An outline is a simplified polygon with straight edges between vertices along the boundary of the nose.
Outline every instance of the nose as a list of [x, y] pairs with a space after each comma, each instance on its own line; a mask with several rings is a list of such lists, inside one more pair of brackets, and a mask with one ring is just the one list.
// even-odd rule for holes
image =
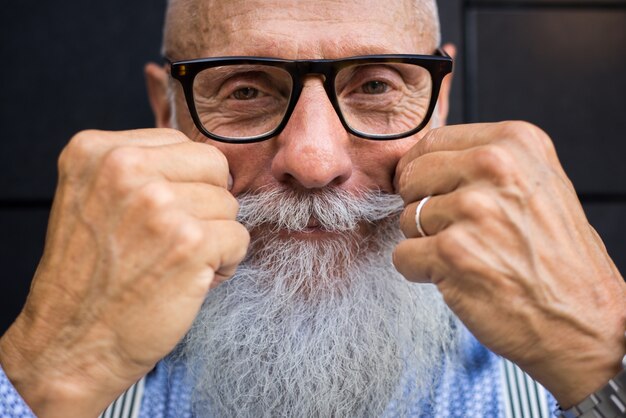
[[321, 79], [308, 79], [305, 84], [299, 99], [286, 127], [276, 139], [278, 148], [272, 162], [271, 170], [274, 177], [281, 183], [289, 183], [293, 186], [309, 189], [322, 188], [326, 186], [342, 184], [349, 179], [352, 173], [352, 161], [350, 153], [350, 146], [351, 138], [341, 123], [324, 89]]

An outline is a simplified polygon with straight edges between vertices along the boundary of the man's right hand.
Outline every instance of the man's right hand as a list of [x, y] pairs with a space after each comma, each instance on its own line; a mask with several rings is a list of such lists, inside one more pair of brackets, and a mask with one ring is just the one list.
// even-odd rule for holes
[[62, 153], [59, 162], [59, 181], [51, 214], [44, 253], [35, 275], [25, 307], [13, 325], [0, 340], [0, 363], [16, 388], [39, 417], [95, 417], [122, 392], [149, 371], [159, 360], [170, 352], [189, 329], [209, 289], [232, 275], [245, 254], [250, 239], [246, 229], [235, 221], [238, 208], [236, 200], [228, 191], [228, 162], [215, 147], [193, 142], [176, 130], [150, 129], [124, 132], [87, 131], [76, 135]]

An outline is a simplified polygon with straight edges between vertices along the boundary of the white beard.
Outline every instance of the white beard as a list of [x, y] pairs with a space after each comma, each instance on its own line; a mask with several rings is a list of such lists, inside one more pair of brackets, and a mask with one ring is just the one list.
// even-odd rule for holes
[[[457, 323], [434, 286], [410, 284], [392, 267], [391, 252], [402, 236], [397, 224], [402, 202], [398, 197], [376, 193], [363, 193], [356, 197], [333, 189], [303, 194], [288, 190], [270, 190], [240, 197], [240, 219], [252, 232], [253, 238], [248, 256], [233, 278], [210, 292], [201, 311], [181, 346], [180, 354], [186, 363], [193, 387], [192, 408], [198, 417], [364, 417], [381, 416], [393, 401], [395, 415], [417, 414], [416, 406], [429, 395], [444, 365], [455, 352], [459, 333]], [[302, 231], [312, 217], [325, 229], [338, 232], [335, 238], [316, 240], [278, 237], [277, 230]], [[365, 238], [357, 233], [359, 221], [369, 223], [371, 231]]]

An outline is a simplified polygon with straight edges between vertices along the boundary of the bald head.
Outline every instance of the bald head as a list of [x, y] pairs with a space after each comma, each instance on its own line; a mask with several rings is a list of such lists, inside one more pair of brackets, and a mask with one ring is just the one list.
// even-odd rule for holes
[[440, 44], [440, 31], [436, 0], [409, 0], [394, 2], [382, 2], [375, 0], [318, 0], [312, 1], [270, 0], [168, 0], [164, 32], [163, 53], [173, 60], [213, 56], [236, 55], [259, 55], [293, 59], [320, 58], [335, 58], [366, 53], [430, 53]]

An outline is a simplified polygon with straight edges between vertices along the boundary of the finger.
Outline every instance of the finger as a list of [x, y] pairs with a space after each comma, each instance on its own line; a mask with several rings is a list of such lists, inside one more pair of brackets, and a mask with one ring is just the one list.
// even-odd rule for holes
[[[448, 227], [452, 221], [446, 210], [446, 195], [442, 196], [433, 196], [422, 206], [419, 216], [419, 221], [423, 231], [428, 236], [434, 235]], [[421, 238], [417, 225], [417, 209], [422, 200], [418, 202], [413, 202], [406, 207], [400, 216], [400, 228], [406, 238]], [[443, 201], [443, 208], [441, 207]]]
[[[416, 225], [417, 222], [416, 217], [416, 211], [418, 206], [421, 201], [417, 201], [407, 205], [401, 214], [400, 219], [400, 227], [402, 231], [406, 238], [419, 238], [420, 236], [419, 232]], [[421, 214], [420, 216], [420, 222], [421, 220]]]
[[468, 185], [483, 181], [496, 186], [505, 186], [518, 183], [520, 167], [525, 165], [524, 157], [503, 144], [487, 144], [460, 151], [440, 151], [423, 155], [408, 163], [398, 181], [398, 192], [406, 202], [412, 202], [429, 195], [440, 195], [449, 193]]
[[[501, 212], [501, 206], [495, 201], [496, 197], [486, 189], [480, 186], [460, 188], [449, 194], [432, 196], [422, 208], [419, 215], [421, 228], [427, 236], [433, 236], [445, 230], [453, 224], [467, 221], [475, 222], [488, 218], [492, 218]], [[407, 238], [420, 238], [417, 228], [416, 212], [419, 202], [415, 202], [408, 205], [402, 213], [400, 219], [400, 227]]]
[[225, 188], [204, 183], [171, 183], [174, 190], [175, 196], [180, 206], [184, 208], [193, 216], [199, 219], [206, 220], [235, 220], [239, 209], [239, 204], [236, 198]]
[[109, 131], [91, 130], [83, 132], [91, 136], [91, 140], [98, 144], [110, 146], [108, 148], [126, 145], [131, 141], [133, 145], [140, 146], [153, 147], [188, 142], [192, 141], [182, 132], [174, 129], [158, 128], [150, 128], [148, 129], [140, 129], [121, 131]]
[[140, 187], [137, 191], [128, 215], [132, 218], [140, 219], [143, 214], [176, 208], [181, 209], [193, 217], [202, 220], [236, 220], [239, 205], [235, 197], [224, 188], [204, 183], [176, 183], [160, 180], [150, 182]]
[[393, 263], [397, 271], [401, 274], [408, 280], [412, 282], [427, 283], [431, 282], [436, 283], [441, 276], [439, 272], [438, 261], [435, 256], [436, 253], [434, 248], [436, 237], [427, 237], [420, 239], [410, 239], [400, 242], [396, 247], [393, 254]]
[[111, 149], [101, 160], [100, 169], [103, 173], [103, 181], [117, 185], [123, 191], [133, 187], [138, 187], [151, 181], [163, 179], [173, 182], [201, 182], [227, 188], [229, 174], [227, 158], [216, 148], [207, 144], [186, 141], [168, 145], [149, 147], [142, 147], [126, 145]]
[[235, 272], [236, 268], [246, 255], [247, 250], [250, 239], [249, 233], [243, 225], [235, 221], [205, 221], [204, 226], [205, 236], [207, 237], [205, 249], [204, 250], [206, 255], [205, 264], [213, 269], [218, 276], [229, 277]]
[[173, 129], [153, 128], [155, 129], [142, 129], [121, 131], [86, 130], [76, 134], [69, 142], [67, 148], [70, 152], [75, 151], [83, 156], [87, 150], [90, 156], [98, 156], [116, 147], [132, 145], [135, 146], [154, 147], [186, 142], [192, 141], [181, 132]]
[[440, 195], [453, 191], [461, 185], [468, 182], [469, 169], [467, 159], [464, 152], [452, 151], [441, 151], [424, 155], [412, 161], [406, 165], [401, 174], [397, 174], [396, 187], [396, 191], [403, 199], [405, 203], [413, 202], [430, 195]]
[[203, 293], [214, 287], [220, 282], [231, 276], [245, 256], [249, 242], [249, 233], [242, 225], [235, 221], [221, 221], [213, 221], [193, 222], [187, 225], [192, 226], [191, 230], [179, 229], [187, 237], [182, 241], [182, 247], [173, 248], [174, 255], [167, 254], [159, 261], [162, 270], [176, 273], [164, 276], [168, 285], [184, 289], [194, 289]]
[[143, 147], [155, 147], [191, 141], [182, 132], [171, 129], [142, 129], [117, 132], [93, 130], [87, 130], [77, 133], [64, 148], [58, 160], [59, 172], [60, 177], [73, 176], [80, 178], [87, 177], [89, 172], [98, 166], [101, 158], [115, 148], [126, 146]]
[[399, 162], [400, 169], [408, 162], [425, 154], [438, 151], [447, 151], [462, 150], [482, 145], [488, 144], [506, 135], [503, 123], [476, 123], [474, 124], [466, 124], [445, 126], [433, 129], [427, 132], [403, 157]]
[[146, 156], [145, 167], [154, 171], [169, 181], [178, 182], [203, 182], [226, 188], [228, 187], [228, 179], [229, 171], [228, 162], [224, 154], [215, 147], [208, 144], [189, 141], [157, 147], [152, 147], [141, 150]]

